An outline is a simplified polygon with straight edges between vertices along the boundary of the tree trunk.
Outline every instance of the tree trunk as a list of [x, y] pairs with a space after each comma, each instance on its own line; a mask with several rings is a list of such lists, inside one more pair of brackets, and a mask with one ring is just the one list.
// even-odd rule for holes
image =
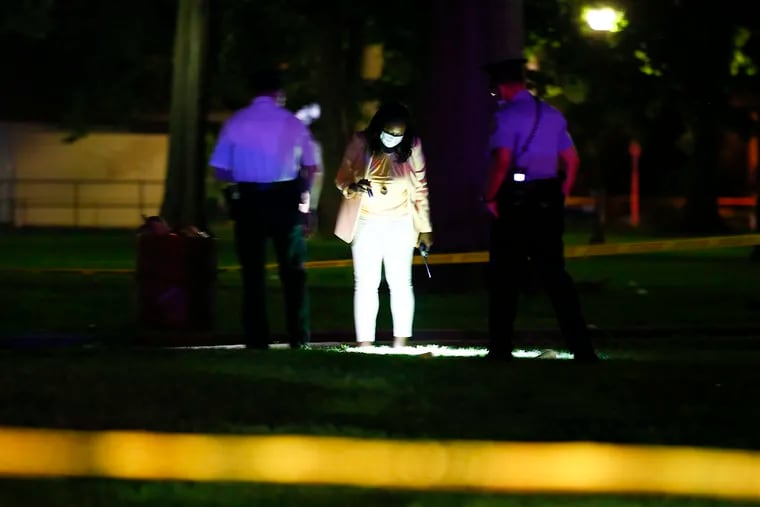
[[[756, 201], [754, 209], [754, 217], [752, 231], [750, 232], [757, 234], [760, 230], [760, 174], [758, 174], [758, 167], [755, 161], [755, 165], [752, 169], [752, 180], [749, 182], [751, 186], [754, 186], [754, 193]], [[757, 113], [753, 111], [752, 118], [751, 137], [755, 139], [758, 134], [759, 127]], [[760, 262], [760, 244], [753, 246], [750, 257], [753, 262]]]
[[589, 139], [584, 151], [584, 158], [583, 165], [589, 170], [590, 178], [590, 193], [594, 200], [594, 208], [592, 220], [591, 234], [589, 240], [589, 244], [602, 244], [606, 242], [605, 228], [606, 222], [606, 186], [603, 180], [600, 156], [598, 146], [604, 141], [599, 134]]
[[690, 233], [716, 233], [725, 232], [728, 228], [718, 212], [718, 165], [721, 131], [718, 115], [715, 108], [708, 104], [699, 110], [693, 125], [695, 133], [694, 141], [693, 162], [689, 175], [683, 221], [683, 231]]
[[[687, 7], [683, 4], [678, 6], [684, 25], [693, 28], [685, 34], [685, 40], [680, 42], [690, 53], [700, 55], [701, 61], [714, 62], [709, 71], [684, 61], [674, 62], [684, 83], [680, 100], [684, 100], [685, 111], [693, 134], [692, 164], [688, 176], [682, 228], [687, 233], [724, 233], [728, 228], [718, 212], [719, 153], [721, 147], [725, 116], [729, 108], [728, 86], [732, 80], [729, 64], [734, 56], [734, 22], [727, 14], [731, 9], [716, 9], [708, 3], [695, 2]], [[711, 20], [710, 37], [706, 37], [698, 30], [704, 27], [704, 20]]]
[[[319, 25], [324, 27], [319, 43], [318, 63], [315, 67], [314, 79], [320, 92], [322, 100], [322, 116], [319, 122], [318, 131], [323, 150], [324, 177], [318, 212], [320, 226], [320, 234], [331, 237], [341, 197], [333, 185], [343, 152], [354, 130], [358, 115], [358, 89], [360, 85], [360, 63], [363, 46], [361, 38], [361, 25], [359, 21], [335, 16], [329, 16]], [[344, 48], [344, 39], [348, 43]], [[325, 14], [331, 14], [326, 9]]]
[[206, 171], [205, 144], [206, 92], [205, 88], [209, 8], [209, 0], [179, 0], [174, 52], [170, 122], [170, 141], [164, 198], [160, 214], [173, 228], [192, 225], [204, 230], [207, 226], [205, 199], [205, 175]]
[[491, 0], [482, 4], [461, 0], [451, 0], [446, 2], [435, 1], [430, 4], [432, 23], [431, 65], [429, 87], [424, 98], [423, 145], [427, 157], [432, 217], [437, 250], [462, 251], [484, 249], [487, 244], [487, 222], [479, 201], [485, 180], [488, 160], [487, 148], [492, 110], [486, 73], [480, 68], [488, 62], [520, 55], [522, 48], [522, 0]]

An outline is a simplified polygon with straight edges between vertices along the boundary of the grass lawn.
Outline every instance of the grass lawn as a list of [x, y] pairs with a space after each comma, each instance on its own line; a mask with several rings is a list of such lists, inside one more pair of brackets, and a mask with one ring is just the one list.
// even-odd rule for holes
[[[45, 229], [31, 228], [0, 230], [0, 268], [77, 268], [130, 269], [135, 267], [136, 241], [134, 231], [127, 229]], [[350, 259], [350, 247], [332, 236], [309, 239], [309, 260]], [[233, 249], [233, 233], [229, 224], [219, 224], [212, 229], [217, 240], [220, 266], [229, 266], [238, 264]], [[607, 242], [646, 240], [654, 239], [644, 232], [610, 232], [607, 236]], [[575, 228], [566, 235], [566, 242], [573, 244], [587, 244], [590, 233]]]
[[[13, 231], [0, 237], [0, 336], [89, 335], [103, 340], [88, 349], [0, 349], [0, 426], [48, 427], [93, 430], [117, 429], [248, 434], [293, 433], [374, 437], [553, 441], [586, 440], [621, 443], [705, 446], [760, 450], [760, 406], [754, 401], [760, 384], [758, 338], [752, 335], [715, 337], [676, 333], [664, 339], [607, 337], [600, 345], [612, 359], [593, 366], [561, 361], [518, 360], [506, 366], [472, 358], [385, 357], [316, 350], [302, 352], [282, 351], [134, 349], [119, 339], [136, 334], [135, 278], [128, 274], [51, 274], [11, 271], [7, 268], [131, 268], [134, 264], [134, 237], [125, 231], [71, 232]], [[588, 322], [608, 330], [633, 326], [675, 327], [760, 326], [760, 266], [749, 263], [747, 248], [695, 252], [573, 259], [567, 265], [577, 281]], [[163, 483], [64, 479], [58, 480], [0, 480], [0, 506], [262, 505], [373, 506], [727, 506], [741, 503], [668, 497], [499, 495], [453, 494], [336, 488], [230, 484]], [[476, 331], [485, 329], [485, 297], [482, 265], [452, 269], [435, 265], [431, 281], [416, 270], [417, 329], [449, 328]], [[314, 331], [352, 329], [351, 269], [310, 271]], [[220, 275], [216, 301], [217, 332], [236, 333], [239, 329], [240, 280], [235, 272]], [[551, 307], [541, 294], [524, 298], [518, 324], [521, 329], [555, 327]], [[347, 258], [349, 249], [336, 241], [313, 241], [311, 259]], [[281, 299], [276, 277], [271, 278], [273, 328], [281, 331]], [[228, 235], [219, 239], [220, 265], [235, 264]], [[384, 299], [380, 327], [389, 329], [390, 319]], [[570, 242], [585, 242], [587, 234], [570, 235]]]
[[[713, 344], [709, 356], [682, 348], [675, 342], [660, 344], [657, 359], [608, 361], [597, 365], [580, 365], [565, 361], [518, 360], [509, 365], [494, 364], [475, 358], [448, 358], [382, 357], [323, 351], [187, 351], [115, 349], [0, 351], [0, 425], [86, 429], [140, 429], [167, 431], [249, 434], [287, 433], [401, 438], [472, 439], [527, 441], [591, 441], [760, 449], [760, 407], [751, 401], [760, 384], [756, 371], [760, 353], [750, 340]], [[108, 505], [206, 505], [328, 505], [502, 505], [724, 505], [720, 503], [657, 498], [623, 499], [616, 497], [502, 497], [391, 492], [345, 488], [283, 487], [252, 485], [212, 485], [79, 480], [0, 482], [0, 505], [56, 505], [98, 505], [98, 499], [109, 498]]]
[[[4, 317], [0, 322], [0, 336], [73, 334], [109, 340], [137, 335], [136, 316], [137, 312], [136, 283], [133, 274], [102, 274], [12, 272], [8, 268], [133, 268], [135, 241], [130, 231], [20, 231], [0, 236], [0, 271], [0, 304]], [[748, 248], [569, 259], [568, 268], [577, 282], [588, 322], [606, 330], [635, 326], [648, 327], [753, 327], [760, 324], [760, 265], [748, 262]], [[416, 329], [453, 329], [482, 331], [486, 328], [485, 314], [484, 265], [433, 266], [433, 278], [428, 280], [421, 266], [415, 266], [415, 283], [417, 296]], [[315, 332], [352, 329], [352, 268], [327, 268], [308, 272], [312, 306], [312, 327]], [[216, 331], [223, 334], [239, 334], [241, 285], [238, 272], [221, 273], [216, 293]], [[553, 311], [544, 294], [533, 294], [522, 299], [517, 326], [522, 329], [556, 327]], [[349, 257], [348, 247], [336, 240], [313, 240], [310, 245], [312, 260]], [[271, 272], [270, 310], [274, 332], [282, 332], [282, 297], [275, 271]], [[235, 265], [229, 230], [221, 230], [219, 244], [220, 265]], [[382, 293], [379, 329], [388, 330], [391, 326], [386, 291]], [[582, 233], [570, 234], [569, 242], [582, 243], [588, 236]], [[630, 241], [635, 237], [619, 235], [618, 239]]]
[[0, 501], [4, 507], [26, 507], [32, 505], [63, 507], [137, 506], [174, 507], [205, 507], [209, 506], [228, 507], [252, 506], [261, 507], [332, 507], [336, 506], [391, 507], [724, 507], [757, 506], [752, 503], [687, 498], [598, 496], [581, 495], [559, 496], [535, 495], [537, 496], [406, 492], [398, 491], [383, 491], [355, 488], [313, 487], [292, 487], [230, 484], [224, 485], [174, 482], [163, 483], [69, 480], [0, 483]]

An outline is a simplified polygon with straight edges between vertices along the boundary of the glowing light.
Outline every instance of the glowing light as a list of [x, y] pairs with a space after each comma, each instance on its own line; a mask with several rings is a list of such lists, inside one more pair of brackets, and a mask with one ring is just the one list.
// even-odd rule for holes
[[601, 8], [585, 8], [583, 14], [583, 18], [591, 29], [595, 31], [614, 32], [620, 31], [625, 24], [624, 16], [622, 12], [616, 10], [610, 7], [603, 7]]

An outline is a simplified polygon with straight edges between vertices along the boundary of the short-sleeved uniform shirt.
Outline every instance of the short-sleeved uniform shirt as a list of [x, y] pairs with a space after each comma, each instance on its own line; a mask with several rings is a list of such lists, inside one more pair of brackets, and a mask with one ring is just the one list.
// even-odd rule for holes
[[[313, 140], [309, 129], [293, 113], [278, 105], [272, 97], [257, 97], [249, 106], [236, 112], [224, 125], [209, 162], [212, 167], [231, 172], [232, 181], [239, 182], [270, 183], [294, 180], [298, 175], [302, 165], [316, 165]], [[224, 175], [218, 172], [217, 177], [225, 179]]]
[[559, 160], [558, 153], [573, 146], [573, 141], [567, 130], [567, 123], [561, 112], [543, 101], [539, 102], [540, 118], [536, 132], [526, 152], [522, 153], [523, 147], [532, 130], [536, 116], [536, 99], [528, 90], [522, 90], [507, 104], [495, 113], [496, 127], [490, 139], [489, 148], [491, 150], [501, 147], [511, 150], [513, 165], [526, 169], [526, 181], [558, 177]]

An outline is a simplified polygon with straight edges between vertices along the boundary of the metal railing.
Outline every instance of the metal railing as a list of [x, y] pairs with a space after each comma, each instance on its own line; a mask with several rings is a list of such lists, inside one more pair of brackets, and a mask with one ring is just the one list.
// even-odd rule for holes
[[[140, 214], [153, 214], [160, 205], [160, 200], [151, 199], [148, 190], [151, 186], [162, 188], [165, 182], [163, 179], [93, 179], [71, 178], [11, 178], [0, 180], [0, 221], [7, 221], [16, 225], [23, 225], [29, 222], [26, 219], [29, 210], [40, 209], [69, 209], [73, 212], [72, 221], [74, 226], [81, 226], [81, 211], [86, 210], [99, 210], [112, 209], [135, 210]], [[118, 198], [114, 198], [113, 193], [109, 192], [110, 198], [97, 195], [97, 186], [104, 187], [124, 187]]]

